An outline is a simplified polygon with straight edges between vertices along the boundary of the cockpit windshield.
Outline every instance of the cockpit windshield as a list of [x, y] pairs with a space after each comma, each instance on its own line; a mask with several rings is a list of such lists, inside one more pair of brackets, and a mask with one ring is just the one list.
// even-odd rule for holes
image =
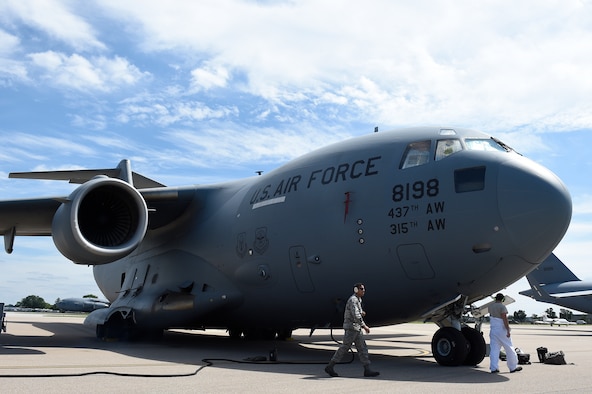
[[462, 144], [461, 144], [460, 140], [456, 139], [446, 139], [444, 140], [438, 140], [437, 143], [435, 156], [435, 160], [438, 161], [447, 157], [455, 153], [463, 150]]
[[402, 169], [419, 166], [428, 163], [431, 147], [431, 141], [422, 141], [410, 143], [407, 147], [402, 159], [400, 167]]
[[465, 144], [468, 150], [491, 151], [498, 151], [507, 152], [512, 150], [510, 147], [498, 140], [493, 138], [489, 138], [487, 139], [466, 139]]
[[[475, 151], [486, 151], [509, 152], [514, 150], [494, 137], [489, 138], [468, 138], [464, 140], [464, 145], [460, 138], [446, 138], [435, 141], [435, 152], [433, 152], [433, 161], [439, 161], [465, 149]], [[400, 168], [403, 169], [421, 166], [430, 162], [432, 143], [430, 140], [413, 142], [408, 145], [404, 153], [400, 163]]]

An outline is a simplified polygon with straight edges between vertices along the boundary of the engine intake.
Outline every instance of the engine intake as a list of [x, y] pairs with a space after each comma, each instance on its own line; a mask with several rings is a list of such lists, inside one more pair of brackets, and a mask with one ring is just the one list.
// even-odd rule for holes
[[52, 234], [55, 245], [64, 256], [78, 264], [95, 265], [108, 263], [124, 257], [130, 253], [140, 244], [147, 230], [148, 216], [147, 206], [142, 196], [133, 186], [119, 179], [100, 176], [85, 183], [72, 192], [67, 201], [60, 206], [54, 216], [52, 223]]

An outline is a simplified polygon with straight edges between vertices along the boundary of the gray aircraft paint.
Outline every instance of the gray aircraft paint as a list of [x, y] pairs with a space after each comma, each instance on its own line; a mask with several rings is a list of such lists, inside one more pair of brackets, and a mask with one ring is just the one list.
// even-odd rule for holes
[[[464, 329], [459, 337], [462, 309], [511, 284], [537, 267], [561, 240], [571, 220], [571, 197], [556, 175], [485, 134], [474, 130], [430, 127], [374, 133], [321, 148], [260, 176], [221, 184], [168, 187], [132, 172], [128, 160], [114, 169], [10, 174], [14, 178], [62, 179], [81, 184], [69, 197], [0, 202], [0, 230], [5, 236], [6, 251], [12, 251], [15, 235], [51, 235], [62, 254], [80, 264], [93, 264], [96, 282], [112, 306], [92, 313], [86, 321], [97, 326], [99, 336], [117, 336], [130, 330], [155, 331], [175, 327], [203, 328], [228, 327], [232, 333], [285, 332], [295, 328], [339, 327], [342, 322], [343, 307], [352, 283], [364, 282], [368, 290], [364, 300], [369, 325], [388, 325], [420, 319], [435, 321], [441, 328], [433, 339], [435, 357], [441, 364], [458, 365], [467, 357], [466, 349], [457, 354], [447, 354], [456, 341], [483, 341]], [[479, 343], [479, 353], [468, 362], [482, 359], [486, 349]]]
[[552, 254], [534, 270], [526, 276], [531, 288], [520, 292], [521, 295], [527, 296], [542, 302], [549, 303], [587, 313], [592, 313], [592, 282], [588, 281], [582, 281], [553, 254]]

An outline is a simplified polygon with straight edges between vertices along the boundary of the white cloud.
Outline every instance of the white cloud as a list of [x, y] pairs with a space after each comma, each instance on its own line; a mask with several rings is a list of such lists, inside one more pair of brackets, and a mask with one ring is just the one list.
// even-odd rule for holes
[[224, 66], [207, 65], [203, 67], [195, 69], [191, 71], [191, 87], [193, 91], [206, 90], [216, 87], [225, 87], [230, 77], [229, 72]]
[[[106, 2], [111, 17], [123, 19], [132, 26], [145, 51], [153, 53], [167, 52], [206, 60], [206, 64], [224, 65], [224, 70], [235, 70], [247, 76], [241, 86], [251, 94], [282, 103], [298, 99], [299, 92], [316, 102], [328, 97], [339, 97], [334, 105], [347, 105], [367, 119], [386, 124], [405, 124], [444, 123], [506, 128], [531, 123], [539, 130], [580, 125], [592, 117], [592, 109], [585, 103], [592, 92], [592, 82], [584, 79], [592, 65], [592, 35], [586, 15], [590, 13], [590, 3], [570, 1], [560, 3], [462, 2], [455, 7], [446, 2], [418, 2], [411, 4], [386, 1], [369, 1], [361, 8], [358, 2], [305, 1], [264, 4], [253, 2], [223, 0], [211, 3], [142, 1]], [[226, 74], [206, 67], [193, 71], [194, 83], [205, 89], [230, 83]], [[580, 119], [573, 120], [562, 114], [574, 112], [575, 107]]]
[[25, 66], [19, 61], [13, 59], [12, 56], [19, 50], [20, 42], [19, 38], [1, 29], [0, 30], [0, 87], [10, 85], [13, 79], [24, 81], [27, 80], [27, 71]]
[[346, 132], [328, 130], [324, 133], [319, 133], [317, 128], [313, 126], [302, 126], [297, 129], [288, 129], [278, 133], [275, 129], [260, 127], [244, 127], [233, 125], [229, 123], [220, 123], [215, 126], [202, 129], [198, 132], [182, 129], [166, 132], [163, 137], [173, 143], [181, 154], [189, 155], [197, 166], [204, 167], [219, 167], [224, 164], [229, 167], [251, 163], [263, 164], [284, 162], [323, 146], [342, 140], [350, 136]]
[[119, 57], [107, 58], [102, 56], [87, 58], [77, 54], [68, 55], [51, 51], [41, 52], [28, 55], [34, 65], [42, 70], [42, 78], [49, 84], [57, 87], [77, 90], [82, 92], [91, 91], [101, 91], [106, 92], [118, 89], [125, 86], [133, 85], [146, 75], [126, 60]]
[[238, 109], [233, 106], [211, 106], [199, 101], [195, 101], [176, 92], [165, 92], [152, 95], [142, 94], [123, 100], [120, 104], [120, 108], [117, 120], [123, 124], [132, 123], [139, 125], [145, 125], [154, 124], [164, 128], [175, 124], [194, 124], [199, 121], [232, 117], [238, 116]]
[[573, 206], [573, 211], [583, 215], [584, 214], [588, 215], [592, 213], [592, 195], [588, 194], [579, 195], [574, 197]]
[[0, 56], [4, 56], [10, 54], [18, 49], [20, 43], [20, 39], [18, 37], [6, 32], [0, 28]]
[[17, 17], [24, 23], [37, 29], [43, 32], [52, 38], [61, 41], [77, 50], [105, 49], [104, 44], [99, 41], [93, 28], [84, 19], [77, 15], [67, 6], [71, 3], [55, 0], [37, 0], [33, 1], [25, 0], [5, 0], [0, 3], [0, 12], [4, 17], [11, 16]]
[[72, 121], [72, 125], [78, 128], [81, 128], [95, 130], [101, 130], [105, 129], [107, 123], [104, 115], [97, 115], [93, 117], [87, 117], [77, 114], [71, 115]]
[[[3, 150], [22, 160], [27, 158], [31, 159], [40, 160], [47, 159], [53, 155], [68, 156], [74, 154], [80, 154], [84, 156], [91, 156], [96, 154], [96, 151], [82, 144], [72, 141], [72, 136], [64, 136], [60, 138], [43, 135], [30, 134], [17, 132], [1, 132], [0, 137], [4, 142]], [[20, 155], [20, 152], [29, 152], [27, 156]]]

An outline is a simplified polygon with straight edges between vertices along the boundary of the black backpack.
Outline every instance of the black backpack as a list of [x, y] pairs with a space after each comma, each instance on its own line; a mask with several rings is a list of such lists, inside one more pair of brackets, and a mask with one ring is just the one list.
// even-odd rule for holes
[[557, 351], [559, 352], [555, 352], [547, 353], [546, 356], [544, 363], [547, 364], [562, 365], [566, 364], [564, 353], [563, 351]]

